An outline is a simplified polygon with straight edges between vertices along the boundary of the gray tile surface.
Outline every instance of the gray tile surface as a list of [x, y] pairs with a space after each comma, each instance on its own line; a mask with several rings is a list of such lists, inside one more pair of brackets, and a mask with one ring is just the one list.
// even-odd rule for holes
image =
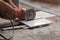
[[51, 24], [52, 22], [46, 19], [35, 19], [37, 20], [25, 21], [21, 21], [21, 22], [30, 27], [43, 26], [41, 25]]

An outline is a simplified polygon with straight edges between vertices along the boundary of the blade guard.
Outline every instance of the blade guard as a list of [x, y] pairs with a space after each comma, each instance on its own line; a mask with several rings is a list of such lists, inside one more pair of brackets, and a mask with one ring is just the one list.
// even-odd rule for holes
[[36, 14], [34, 9], [27, 9], [25, 12], [25, 20], [28, 21], [33, 20], [35, 18]]

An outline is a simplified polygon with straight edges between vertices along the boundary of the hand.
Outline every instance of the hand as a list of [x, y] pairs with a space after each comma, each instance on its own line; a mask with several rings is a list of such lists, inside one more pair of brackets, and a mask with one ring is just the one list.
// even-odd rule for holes
[[0, 1], [0, 11], [4, 12], [2, 13], [1, 13], [3, 17], [2, 18], [6, 19], [10, 19], [11, 20], [16, 18], [15, 15], [16, 12], [15, 11], [13, 7], [7, 3], [3, 1]]
[[[17, 7], [13, 2], [12, 0], [2, 0], [4, 1], [12, 6], [12, 7], [17, 8]], [[18, 5], [18, 4], [17, 3], [17, 5]]]

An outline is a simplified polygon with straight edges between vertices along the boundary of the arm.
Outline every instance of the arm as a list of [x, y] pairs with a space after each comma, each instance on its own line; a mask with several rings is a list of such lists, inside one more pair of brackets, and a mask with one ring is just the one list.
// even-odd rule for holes
[[[8, 18], [8, 19], [15, 19], [15, 18], [23, 19], [24, 16], [24, 10], [17, 8], [15, 6], [13, 7], [7, 2], [8, 0], [7, 1], [2, 1], [0, 2], [0, 8], [2, 11], [4, 11], [3, 16], [4, 16], [4, 18]], [[4, 16], [5, 14], [6, 16]], [[14, 7], [15, 7], [15, 8]], [[9, 18], [8, 17], [9, 17]]]

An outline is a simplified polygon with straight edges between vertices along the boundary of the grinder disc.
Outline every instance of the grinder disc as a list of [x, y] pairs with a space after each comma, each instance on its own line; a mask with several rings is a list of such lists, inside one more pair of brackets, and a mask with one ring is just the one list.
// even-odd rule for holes
[[35, 18], [36, 14], [34, 9], [27, 9], [25, 12], [25, 19], [26, 21], [33, 20]]

